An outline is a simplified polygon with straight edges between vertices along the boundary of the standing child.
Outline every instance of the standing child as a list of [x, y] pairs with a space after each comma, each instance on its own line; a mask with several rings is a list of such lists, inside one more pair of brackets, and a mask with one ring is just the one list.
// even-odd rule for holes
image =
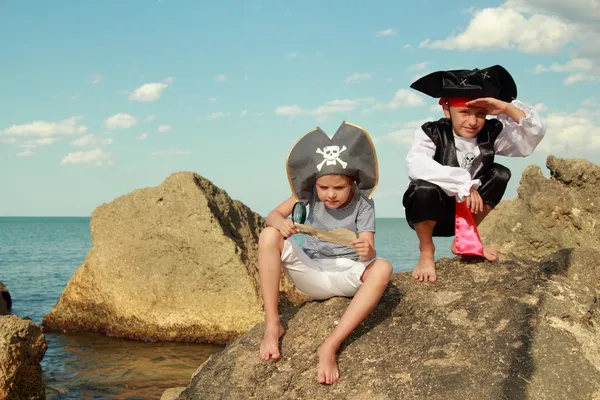
[[[546, 129], [542, 120], [534, 108], [517, 100], [517, 89], [512, 77], [502, 66], [496, 65], [485, 69], [438, 71], [421, 78], [412, 84], [411, 88], [438, 99], [446, 117], [437, 121], [427, 122], [415, 131], [413, 144], [406, 158], [406, 166], [410, 182], [403, 198], [407, 223], [415, 230], [419, 240], [420, 257], [412, 275], [419, 281], [436, 282], [433, 236], [455, 236], [455, 207], [464, 201], [473, 214], [477, 226], [501, 200], [511, 176], [510, 169], [494, 162], [494, 156], [525, 157], [531, 154], [545, 135]], [[482, 255], [488, 260], [493, 261], [498, 257], [494, 250], [484, 246]], [[494, 119], [486, 119], [487, 114], [498, 116]], [[451, 250], [456, 253], [456, 239]]]
[[[288, 177], [293, 195], [267, 215], [267, 226], [261, 233], [259, 241], [259, 277], [265, 312], [265, 330], [259, 356], [264, 360], [280, 358], [279, 339], [284, 333], [278, 313], [279, 287], [282, 268], [298, 290], [313, 299], [327, 299], [335, 296], [354, 297], [333, 331], [321, 345], [318, 351], [319, 360], [317, 377], [320, 383], [332, 384], [340, 378], [335, 354], [342, 342], [372, 311], [380, 299], [391, 278], [392, 266], [389, 262], [376, 256], [374, 237], [375, 231], [375, 212], [372, 197], [378, 182], [378, 166], [376, 152], [368, 133], [358, 126], [344, 122], [331, 140], [321, 129], [317, 128], [304, 135], [291, 149], [286, 162]], [[294, 223], [288, 217], [297, 201], [308, 203], [310, 212], [307, 224], [320, 229], [347, 228], [359, 235], [352, 243], [352, 248], [322, 241], [313, 237], [307, 237], [302, 248], [291, 237], [296, 232]]]

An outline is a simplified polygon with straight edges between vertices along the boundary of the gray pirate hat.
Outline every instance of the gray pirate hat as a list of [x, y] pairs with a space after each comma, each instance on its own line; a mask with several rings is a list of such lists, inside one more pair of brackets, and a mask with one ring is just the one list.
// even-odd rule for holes
[[355, 180], [358, 190], [368, 198], [372, 197], [378, 184], [378, 161], [375, 147], [369, 134], [361, 127], [344, 121], [331, 139], [318, 127], [310, 131], [298, 140], [289, 152], [286, 162], [287, 175], [292, 192], [297, 201], [308, 202], [312, 195], [316, 179], [326, 174], [339, 174], [349, 176]]

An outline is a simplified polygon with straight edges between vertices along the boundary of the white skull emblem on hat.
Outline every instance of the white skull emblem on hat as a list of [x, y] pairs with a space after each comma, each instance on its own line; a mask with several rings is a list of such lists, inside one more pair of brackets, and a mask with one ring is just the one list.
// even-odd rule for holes
[[325, 163], [328, 165], [336, 165], [337, 162], [345, 169], [348, 164], [339, 158], [340, 153], [346, 150], [345, 144], [340, 150], [340, 147], [336, 145], [332, 145], [330, 146], [326, 146], [321, 150], [319, 147], [316, 152], [323, 155], [323, 161], [317, 165], [317, 169], [320, 171]]

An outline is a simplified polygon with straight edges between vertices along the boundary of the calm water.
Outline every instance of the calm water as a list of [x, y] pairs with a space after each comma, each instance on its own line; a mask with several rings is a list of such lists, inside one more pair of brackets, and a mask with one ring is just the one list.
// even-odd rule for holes
[[[109, 398], [114, 399], [140, 399], [159, 398], [167, 387], [185, 386], [194, 372], [210, 354], [221, 349], [217, 346], [197, 344], [149, 343], [109, 338], [95, 334], [62, 335], [47, 334], [48, 349], [42, 362], [49, 399]], [[0, 218], [0, 279], [8, 288], [13, 299], [13, 312], [21, 317], [28, 316], [38, 324], [55, 304], [71, 276], [84, 260], [91, 247], [89, 227], [89, 218]], [[408, 271], [413, 268], [418, 256], [418, 247], [415, 234], [402, 219], [378, 219], [376, 241], [379, 255], [385, 257], [393, 263], [397, 272]], [[436, 241], [438, 257], [452, 256], [449, 250], [450, 238], [441, 238]]]

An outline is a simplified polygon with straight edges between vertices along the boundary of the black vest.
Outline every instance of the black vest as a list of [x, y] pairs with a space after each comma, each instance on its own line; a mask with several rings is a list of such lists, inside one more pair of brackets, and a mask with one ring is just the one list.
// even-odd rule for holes
[[[427, 122], [421, 126], [426, 135], [432, 140], [436, 147], [436, 152], [434, 156], [435, 161], [445, 166], [460, 167], [457, 158], [453, 131], [450, 119], [444, 118], [437, 121]], [[488, 119], [485, 123], [482, 129], [477, 135], [477, 142], [482, 158], [482, 167], [478, 172], [476, 178], [480, 176], [488, 170], [492, 165], [494, 161], [494, 143], [501, 132], [503, 128], [503, 124], [497, 119]]]

